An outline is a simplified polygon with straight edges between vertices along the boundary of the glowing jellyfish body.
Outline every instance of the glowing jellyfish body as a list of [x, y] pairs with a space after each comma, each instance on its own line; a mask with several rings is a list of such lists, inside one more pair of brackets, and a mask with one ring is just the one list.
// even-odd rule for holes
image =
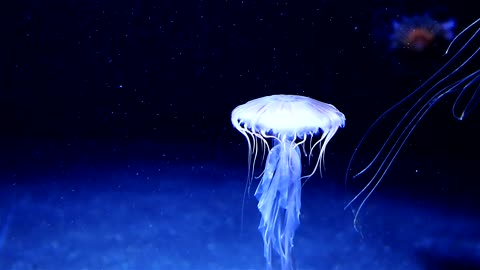
[[[280, 256], [280, 262], [282, 270], [293, 269], [292, 251], [294, 234], [300, 222], [301, 195], [302, 179], [310, 177], [320, 165], [324, 157], [326, 146], [339, 127], [343, 127], [345, 123], [345, 116], [333, 106], [307, 97], [292, 95], [274, 95], [256, 99], [239, 106], [232, 111], [231, 120], [234, 127], [246, 137], [249, 147], [249, 180], [251, 181], [260, 145], [269, 150], [261, 180], [254, 195], [259, 201], [258, 208], [262, 215], [259, 227], [264, 243], [264, 255], [267, 262], [267, 269], [272, 269], [272, 249]], [[318, 145], [320, 152], [315, 167], [310, 175], [302, 176], [301, 156], [300, 147], [305, 151], [305, 144], [308, 140], [310, 144], [309, 157], [311, 157], [313, 149]], [[321, 130], [322, 136], [312, 145], [312, 137]], [[271, 148], [266, 140], [273, 139]]]

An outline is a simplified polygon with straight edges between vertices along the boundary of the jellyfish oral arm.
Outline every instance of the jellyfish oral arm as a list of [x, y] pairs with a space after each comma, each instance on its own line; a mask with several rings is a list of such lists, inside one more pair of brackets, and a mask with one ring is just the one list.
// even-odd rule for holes
[[262, 235], [264, 243], [264, 253], [267, 263], [267, 269], [272, 269], [272, 249], [280, 256], [282, 270], [293, 269], [293, 261], [292, 253], [294, 234], [300, 223], [299, 219], [301, 204], [301, 156], [299, 148], [294, 142], [284, 141], [278, 143], [273, 147], [268, 155], [264, 173], [255, 193], [258, 200], [258, 207], [262, 217], [259, 226], [259, 230]]

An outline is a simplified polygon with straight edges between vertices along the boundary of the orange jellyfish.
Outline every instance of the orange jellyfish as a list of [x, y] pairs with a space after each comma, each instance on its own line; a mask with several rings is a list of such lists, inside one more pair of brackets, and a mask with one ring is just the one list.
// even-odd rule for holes
[[[407, 96], [391, 107], [376, 119], [363, 136], [352, 154], [347, 170], [345, 179], [346, 185], [351, 177], [350, 173], [358, 155], [358, 150], [363, 149], [363, 145], [368, 136], [371, 136], [376, 128], [382, 128], [381, 124], [382, 120], [387, 120], [396, 124], [381, 145], [374, 153], [372, 158], [363, 169], [352, 176], [357, 178], [368, 171], [372, 173], [367, 183], [362, 189], [344, 208], [351, 207], [354, 213], [354, 225], [357, 229], [357, 222], [359, 213], [368, 199], [384, 177], [409, 137], [420, 122], [433, 106], [450, 95], [455, 95], [452, 107], [452, 115], [459, 120], [463, 120], [480, 101], [480, 72], [478, 59], [480, 52], [480, 19], [477, 19], [454, 38], [447, 49], [446, 54], [453, 50], [457, 50], [445, 64], [420, 86]], [[391, 119], [391, 113], [402, 109], [406, 110], [397, 122]], [[414, 105], [410, 105], [406, 108], [401, 106], [409, 102]], [[357, 206], [353, 206], [355, 202], [360, 202]]]
[[[267, 264], [267, 269], [273, 269], [272, 258], [272, 249], [280, 256], [281, 270], [287, 270], [294, 269], [292, 253], [294, 233], [300, 223], [301, 193], [302, 179], [307, 179], [322, 165], [327, 145], [339, 127], [343, 127], [345, 123], [345, 116], [332, 105], [315, 100], [307, 97], [294, 95], [274, 95], [255, 99], [237, 107], [232, 111], [231, 120], [234, 127], [246, 137], [249, 148], [249, 185], [253, 179], [255, 162], [261, 146], [268, 150], [268, 154], [260, 183], [256, 190], [255, 195], [258, 200], [258, 208], [261, 214], [259, 229], [262, 235], [264, 244], [264, 254]], [[319, 154], [313, 170], [310, 174], [302, 176], [301, 149], [307, 155], [306, 145], [309, 145], [309, 158], [313, 155], [312, 151], [315, 147], [319, 146]], [[313, 137], [322, 130], [322, 134], [313, 144]], [[270, 145], [268, 140], [273, 141]]]
[[442, 23], [433, 19], [428, 15], [422, 15], [424, 16], [402, 17], [400, 21], [393, 21], [393, 32], [390, 38], [391, 40], [391, 48], [403, 48], [412, 51], [421, 52], [431, 47], [436, 40], [443, 39], [450, 42], [454, 36], [453, 29], [455, 27], [455, 23], [452, 19]]

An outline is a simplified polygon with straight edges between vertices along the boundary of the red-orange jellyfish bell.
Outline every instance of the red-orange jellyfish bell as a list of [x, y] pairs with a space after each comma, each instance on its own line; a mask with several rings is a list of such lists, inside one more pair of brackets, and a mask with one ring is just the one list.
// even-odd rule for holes
[[402, 48], [417, 52], [421, 52], [431, 47], [436, 40], [440, 40], [442, 39], [448, 41], [452, 40], [454, 36], [453, 30], [455, 26], [455, 22], [452, 19], [444, 22], [439, 22], [435, 20], [428, 15], [422, 15], [424, 16], [403, 17], [398, 21], [393, 21], [393, 32], [390, 38], [391, 40], [391, 47], [395, 49], [398, 48]]
[[[235, 108], [231, 115], [231, 121], [234, 127], [247, 138], [249, 149], [249, 181], [251, 181], [256, 158], [259, 146], [263, 146], [268, 150], [268, 154], [261, 180], [255, 193], [258, 200], [258, 208], [262, 216], [259, 227], [264, 243], [264, 253], [267, 263], [267, 269], [272, 269], [272, 249], [280, 256], [281, 270], [287, 270], [294, 269], [292, 253], [294, 233], [300, 222], [301, 195], [302, 179], [310, 177], [322, 163], [324, 157], [326, 146], [337, 130], [345, 125], [345, 116], [332, 105], [315, 100], [307, 97], [294, 95], [273, 95], [252, 100]], [[300, 147], [306, 154], [305, 145], [310, 147], [308, 157], [312, 156], [312, 149], [318, 146], [320, 151], [315, 167], [312, 173], [302, 177], [301, 155]], [[313, 142], [313, 135], [323, 132], [320, 138]], [[273, 140], [273, 145], [269, 144], [267, 140]]]

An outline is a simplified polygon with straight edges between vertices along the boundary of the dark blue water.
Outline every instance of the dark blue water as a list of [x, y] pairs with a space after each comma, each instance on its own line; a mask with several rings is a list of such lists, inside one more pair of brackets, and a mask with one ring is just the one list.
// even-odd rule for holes
[[[335, 105], [346, 117], [346, 127], [338, 131], [327, 147], [323, 177], [316, 173], [303, 187], [301, 224], [295, 235], [294, 257], [298, 270], [343, 269], [480, 269], [480, 207], [478, 167], [480, 110], [476, 108], [462, 121], [455, 120], [451, 113], [455, 95], [447, 95], [436, 103], [413, 132], [380, 184], [359, 214], [358, 231], [354, 228], [352, 210], [343, 208], [368, 181], [370, 173], [344, 183], [348, 162], [360, 138], [377, 117], [424, 82], [456, 52], [469, 36], [459, 39], [449, 55], [443, 55], [449, 41], [436, 40], [424, 53], [390, 48], [393, 23], [407, 16], [428, 14], [440, 22], [452, 20], [457, 23], [455, 34], [478, 18], [476, 3], [470, 0], [310, 1], [181, 1], [161, 0], [49, 1], [17, 0], [0, 7], [0, 126], [0, 270], [244, 270], [265, 268], [262, 238], [257, 229], [260, 219], [254, 194], [257, 179], [244, 197], [247, 174], [247, 143], [230, 123], [230, 114], [235, 107], [255, 98], [276, 94], [302, 95]], [[375, 154], [400, 118], [415, 101], [411, 99], [382, 121], [357, 155], [351, 173], [360, 171]], [[478, 56], [454, 78], [458, 79], [477, 69]], [[478, 34], [463, 55], [467, 56], [479, 47]], [[462, 63], [463, 59], [452, 62], [450, 71]], [[473, 86], [464, 98], [475, 97]], [[304, 162], [304, 174], [312, 169]]]
[[[227, 145], [217, 154], [205, 154], [206, 147], [201, 145], [166, 145], [150, 141], [131, 143], [80, 141], [73, 140], [68, 143], [40, 142], [24, 143], [24, 150], [11, 152], [10, 166], [3, 168], [4, 182], [2, 188], [0, 268], [20, 270], [45, 269], [199, 269], [264, 269], [263, 244], [257, 228], [260, 218], [252, 192], [242, 202], [246, 175], [246, 145]], [[327, 157], [327, 169], [322, 179], [317, 173], [303, 186], [301, 225], [296, 234], [294, 251], [297, 269], [480, 269], [480, 218], [475, 209], [459, 202], [449, 205], [448, 200], [456, 197], [445, 193], [443, 198], [423, 194], [405, 189], [380, 189], [368, 202], [359, 220], [360, 231], [354, 230], [352, 212], [342, 209], [353, 193], [344, 191], [341, 176]], [[398, 182], [402, 177], [391, 176], [387, 181]], [[242, 149], [240, 157], [232, 157], [233, 153]], [[433, 188], [431, 194], [441, 195]], [[454, 175], [443, 175], [450, 180]]]

